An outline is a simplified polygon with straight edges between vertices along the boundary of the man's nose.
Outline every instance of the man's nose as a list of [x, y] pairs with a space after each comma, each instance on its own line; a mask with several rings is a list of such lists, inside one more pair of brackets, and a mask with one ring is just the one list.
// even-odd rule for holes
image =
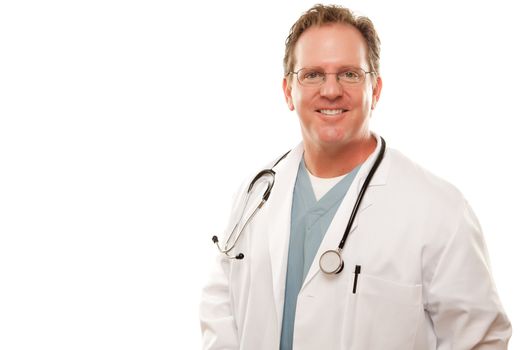
[[325, 80], [321, 86], [320, 95], [329, 99], [335, 99], [339, 97], [343, 94], [343, 88], [341, 84], [338, 80], [337, 74], [326, 74]]

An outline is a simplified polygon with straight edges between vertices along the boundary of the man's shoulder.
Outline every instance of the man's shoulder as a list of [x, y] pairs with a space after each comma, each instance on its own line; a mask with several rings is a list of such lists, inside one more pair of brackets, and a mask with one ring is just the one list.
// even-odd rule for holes
[[396, 185], [407, 195], [413, 194], [419, 196], [423, 196], [431, 198], [435, 201], [442, 201], [448, 204], [455, 203], [462, 205], [465, 200], [463, 195], [457, 187], [448, 181], [435, 174], [411, 159], [398, 150], [390, 148], [388, 148], [389, 166], [389, 183]]
[[276, 173], [280, 172], [284, 167], [285, 169], [293, 163], [297, 161], [298, 156], [302, 155], [303, 149], [302, 142], [288, 149], [284, 149], [270, 156], [272, 158], [267, 158], [256, 167], [250, 169], [250, 172], [248, 172], [241, 184], [240, 188], [247, 188], [251, 182], [260, 172], [265, 170], [272, 169]]
[[267, 169], [274, 167], [280, 164], [282, 166], [286, 164], [293, 163], [299, 159], [297, 158], [301, 158], [304, 151], [303, 142], [300, 142], [287, 149], [283, 149], [279, 152], [273, 155], [273, 158], [271, 158], [271, 161], [266, 163], [264, 168]]

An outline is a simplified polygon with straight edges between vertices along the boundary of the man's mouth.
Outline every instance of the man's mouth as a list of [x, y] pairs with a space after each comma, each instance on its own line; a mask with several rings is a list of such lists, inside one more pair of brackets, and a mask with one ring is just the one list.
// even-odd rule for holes
[[325, 115], [331, 115], [329, 116], [337, 115], [341, 114], [349, 110], [343, 109], [320, 109], [315, 111]]

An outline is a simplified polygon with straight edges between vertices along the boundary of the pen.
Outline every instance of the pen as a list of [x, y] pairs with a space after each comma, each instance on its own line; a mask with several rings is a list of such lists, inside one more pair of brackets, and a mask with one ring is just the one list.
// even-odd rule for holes
[[358, 277], [361, 271], [361, 267], [360, 265], [356, 265], [355, 267], [354, 276], [353, 290], [353, 294], [357, 293], [356, 292]]

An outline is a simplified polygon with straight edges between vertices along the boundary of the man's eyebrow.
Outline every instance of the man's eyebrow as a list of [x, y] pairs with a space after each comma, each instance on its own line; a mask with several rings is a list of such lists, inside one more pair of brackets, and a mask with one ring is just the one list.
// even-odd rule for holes
[[[340, 67], [335, 69], [335, 71], [340, 72], [345, 70], [354, 69], [361, 69], [365, 70], [365, 69], [355, 65], [344, 65]], [[305, 69], [313, 70], [317, 70], [321, 71], [326, 72], [327, 70], [319, 66], [305, 66], [303, 67], [298, 69], [298, 70]]]

